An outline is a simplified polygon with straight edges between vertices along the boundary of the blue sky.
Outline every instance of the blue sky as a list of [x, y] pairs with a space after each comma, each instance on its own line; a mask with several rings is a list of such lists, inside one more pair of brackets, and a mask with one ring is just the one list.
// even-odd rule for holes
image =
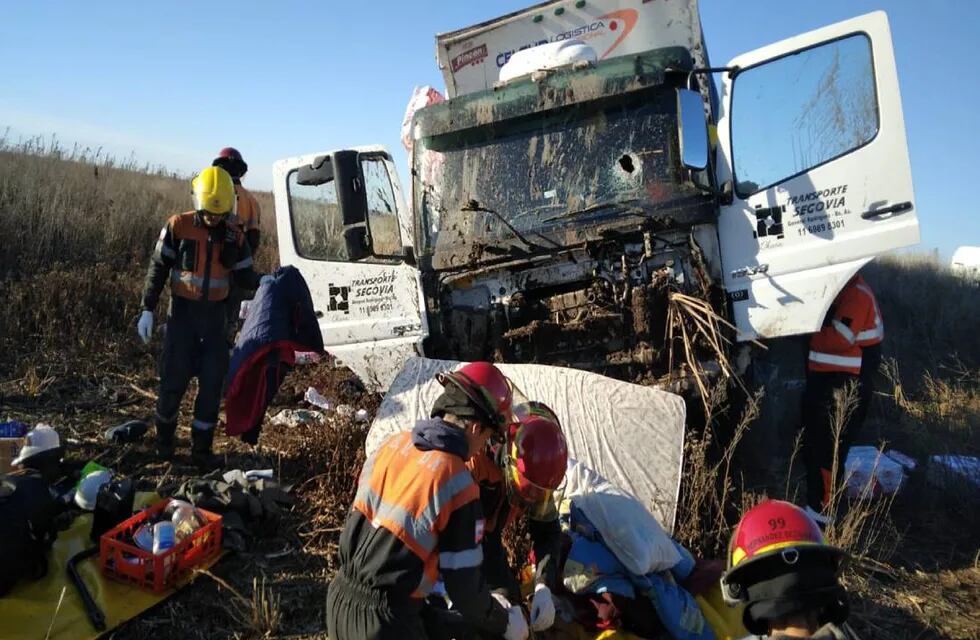
[[[35, 2], [6, 3], [0, 13], [0, 56], [3, 78], [0, 93], [0, 134], [9, 127], [11, 138], [55, 134], [62, 143], [100, 146], [110, 153], [188, 172], [207, 164], [221, 146], [238, 146], [252, 167], [245, 184], [269, 189], [272, 161], [285, 156], [370, 143], [384, 143], [405, 166], [398, 132], [408, 97], [415, 85], [444, 86], [434, 59], [434, 34], [463, 27], [532, 4], [533, 0], [467, 1], [298, 1], [214, 3], [170, 2]], [[970, 146], [980, 99], [980, 74], [973, 69], [978, 49], [975, 32], [980, 20], [980, 3], [939, 0], [933, 2], [840, 0], [814, 2], [701, 0], [701, 14], [711, 62], [721, 65], [738, 54], [811, 29], [880, 8], [888, 11], [896, 50], [924, 251], [938, 248], [945, 258], [960, 244], [980, 244], [980, 214], [969, 191], [974, 182]]]

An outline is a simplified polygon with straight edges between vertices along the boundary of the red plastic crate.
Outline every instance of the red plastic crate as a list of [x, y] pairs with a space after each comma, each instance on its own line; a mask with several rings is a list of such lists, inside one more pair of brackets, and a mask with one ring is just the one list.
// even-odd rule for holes
[[155, 593], [162, 593], [171, 587], [182, 577], [190, 573], [194, 567], [203, 565], [221, 553], [222, 529], [222, 520], [221, 516], [199, 508], [195, 509], [206, 522], [203, 526], [169, 550], [159, 555], [144, 550], [131, 543], [133, 533], [142, 525], [167, 508], [172, 499], [165, 499], [133, 516], [101, 536], [100, 543], [100, 570], [104, 576], [120, 581], [130, 583]]

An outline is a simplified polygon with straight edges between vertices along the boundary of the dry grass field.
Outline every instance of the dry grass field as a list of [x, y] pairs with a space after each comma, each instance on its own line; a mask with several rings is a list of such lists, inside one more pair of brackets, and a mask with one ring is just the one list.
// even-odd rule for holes
[[[0, 138], [0, 416], [57, 426], [73, 459], [100, 457], [103, 463], [140, 478], [142, 487], [166, 486], [196, 472], [186, 461], [165, 465], [153, 462], [148, 443], [108, 448], [99, 441], [102, 430], [127, 419], [152, 415], [159, 341], [143, 346], [135, 332], [143, 275], [157, 234], [169, 215], [189, 209], [189, 177], [115, 161], [89, 149], [66, 149], [44, 139], [14, 144]], [[878, 293], [886, 326], [885, 359], [864, 440], [899, 449], [920, 462], [905, 488], [895, 499], [854, 502], [829, 535], [855, 555], [844, 577], [853, 594], [853, 624], [864, 638], [921, 639], [980, 638], [980, 521], [977, 492], [964, 485], [937, 486], [927, 481], [924, 468], [929, 456], [946, 453], [980, 456], [980, 338], [976, 335], [980, 313], [980, 287], [957, 279], [931, 258], [881, 258], [867, 269], [867, 278]], [[283, 429], [266, 423], [261, 446], [255, 451], [221, 436], [216, 449], [226, 454], [228, 467], [271, 467], [293, 486], [298, 502], [277, 533], [247, 552], [230, 557], [184, 592], [113, 633], [115, 638], [324, 637], [323, 600], [334, 565], [335, 546], [363, 456], [364, 427], [338, 416], [329, 429]], [[708, 429], [691, 429], [677, 536], [695, 552], [720, 556], [740, 510], [762, 496], [744, 490], [731, 443], [714, 442]], [[303, 392], [311, 383], [332, 398], [373, 410], [379, 398], [359, 394], [349, 375], [322, 364], [298, 369], [286, 380], [269, 413], [299, 404]], [[272, 196], [260, 192], [264, 237], [258, 258], [260, 271], [277, 264]], [[770, 496], [794, 498], [801, 469], [798, 462]], [[735, 433], [750, 429], [754, 416], [750, 402]], [[186, 424], [178, 436], [188, 440]]]

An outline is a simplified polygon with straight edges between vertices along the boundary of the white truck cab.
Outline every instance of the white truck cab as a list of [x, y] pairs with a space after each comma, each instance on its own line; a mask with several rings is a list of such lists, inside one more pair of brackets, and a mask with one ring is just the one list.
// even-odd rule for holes
[[[830, 304], [848, 279], [877, 254], [917, 243], [919, 238], [899, 87], [888, 22], [883, 11], [860, 16], [738, 56], [724, 67], [711, 68], [703, 43], [696, 0], [650, 3], [639, 0], [558, 0], [437, 38], [437, 56], [447, 81], [448, 101], [422, 110], [415, 117], [410, 196], [406, 200], [391, 156], [380, 146], [328, 151], [283, 159], [274, 166], [274, 190], [281, 263], [298, 267], [310, 285], [327, 351], [376, 389], [384, 390], [409, 356], [541, 362], [594, 369], [618, 377], [650, 380], [637, 373], [666, 363], [663, 347], [664, 290], [703, 296], [738, 328], [738, 341], [765, 340], [819, 330]], [[599, 61], [532, 73], [501, 84], [498, 71], [517, 50], [574, 37], [593, 49]]]

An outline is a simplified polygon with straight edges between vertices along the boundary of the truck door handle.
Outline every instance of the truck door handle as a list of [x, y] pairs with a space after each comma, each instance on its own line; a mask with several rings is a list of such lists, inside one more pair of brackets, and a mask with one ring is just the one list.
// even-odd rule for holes
[[871, 219], [881, 215], [890, 214], [898, 215], [911, 210], [913, 206], [912, 202], [907, 201], [879, 209], [871, 210], [865, 212], [861, 214], [861, 219]]
[[324, 315], [323, 311], [319, 310], [315, 310], [315, 316], [318, 318], [322, 318], [325, 316]]
[[760, 273], [766, 274], [770, 266], [766, 263], [758, 265], [747, 266], [731, 271], [731, 278], [739, 278]]

